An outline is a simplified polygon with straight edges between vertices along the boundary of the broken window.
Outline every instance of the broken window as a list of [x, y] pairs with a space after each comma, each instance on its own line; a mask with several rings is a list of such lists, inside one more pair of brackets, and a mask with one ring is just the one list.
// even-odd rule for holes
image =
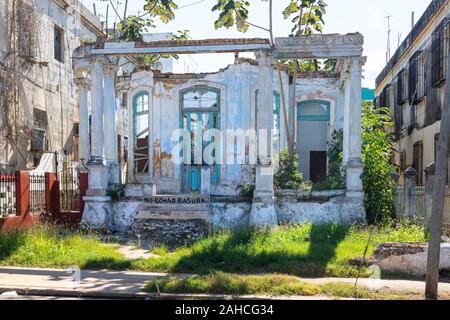
[[417, 51], [411, 58], [409, 62], [409, 100], [410, 104], [416, 103], [422, 99], [425, 95], [425, 59], [423, 51]]
[[408, 90], [407, 73], [406, 69], [404, 69], [399, 72], [398, 76], [397, 91], [397, 102], [398, 104], [402, 104], [407, 100], [408, 96]]
[[449, 27], [450, 18], [445, 18], [438, 26], [435, 30], [432, 35], [432, 43], [431, 47], [432, 61], [432, 65], [431, 69], [432, 73], [432, 86], [437, 87], [441, 86], [445, 82], [446, 76], [447, 64], [447, 60], [449, 48], [449, 36], [450, 32]]
[[34, 11], [33, 7], [21, 0], [17, 7], [17, 20], [19, 23], [18, 30], [19, 54], [24, 57], [33, 57], [34, 53], [33, 47], [34, 43], [33, 39], [35, 31], [34, 28], [35, 28], [34, 24], [35, 22]]
[[134, 139], [134, 167], [135, 173], [149, 173], [149, 94], [146, 92], [141, 92], [134, 96]]
[[389, 92], [391, 86], [389, 83], [382, 91], [380, 94], [379, 99], [378, 107], [390, 107]]
[[55, 25], [54, 30], [54, 58], [60, 62], [64, 62], [64, 30], [61, 28]]

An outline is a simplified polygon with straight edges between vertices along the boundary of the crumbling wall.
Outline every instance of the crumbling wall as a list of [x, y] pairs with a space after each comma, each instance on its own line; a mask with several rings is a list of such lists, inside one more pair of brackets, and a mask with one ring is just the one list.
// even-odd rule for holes
[[[89, 34], [94, 41], [96, 36], [82, 24], [77, 2], [64, 9], [54, 1], [38, 0], [7, 0], [6, 10], [1, 13], [6, 17], [6, 27], [7, 39], [0, 40], [0, 44], [4, 62], [4, 89], [3, 94], [4, 126], [0, 130], [1, 149], [5, 151], [0, 154], [0, 162], [12, 169], [30, 169], [36, 166], [42, 153], [30, 150], [31, 144], [32, 130], [38, 126], [34, 118], [34, 110], [45, 112], [47, 117], [46, 140], [47, 151], [56, 151], [70, 160], [75, 147], [73, 133], [74, 123], [78, 122], [78, 95], [73, 79], [71, 54], [73, 50], [81, 44], [80, 39]], [[54, 54], [54, 29], [57, 25], [63, 32], [63, 61], [56, 60]], [[4, 9], [0, 4], [0, 10]]]
[[[255, 127], [255, 93], [259, 85], [258, 66], [245, 61], [241, 61], [215, 73], [203, 74], [165, 74], [155, 73], [155, 82], [153, 96], [153, 142], [155, 147], [154, 158], [154, 171], [158, 193], [181, 193], [181, 184], [182, 174], [180, 166], [173, 163], [172, 158], [172, 151], [175, 144], [171, 139], [172, 132], [180, 127], [180, 114], [181, 110], [180, 91], [187, 88], [197, 86], [209, 86], [220, 90], [220, 128], [224, 134], [226, 129], [240, 129], [247, 130]], [[221, 164], [220, 169], [220, 184], [212, 187], [212, 195], [237, 195], [239, 185], [253, 182], [252, 166], [236, 164]], [[287, 147], [282, 120], [281, 125], [281, 148]], [[286, 100], [288, 97], [288, 77], [283, 72], [283, 80]], [[274, 71], [274, 90], [280, 92], [280, 86], [278, 80], [278, 76]], [[236, 155], [237, 150], [228, 150], [225, 149], [221, 152], [224, 159], [227, 154]]]

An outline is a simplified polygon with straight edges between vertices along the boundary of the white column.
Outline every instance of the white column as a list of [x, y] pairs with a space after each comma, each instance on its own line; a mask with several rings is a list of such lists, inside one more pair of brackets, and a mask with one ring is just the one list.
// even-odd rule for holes
[[77, 78], [76, 82], [78, 86], [79, 100], [79, 136], [80, 140], [79, 145], [79, 155], [80, 161], [82, 158], [86, 164], [90, 156], [89, 135], [89, 122], [88, 99], [89, 81], [86, 77], [84, 78]]
[[117, 65], [110, 63], [106, 63], [104, 66], [104, 80], [103, 99], [104, 103], [103, 107], [104, 129], [104, 151], [106, 162], [109, 168], [109, 177], [108, 182], [112, 185], [120, 183], [120, 170], [117, 155], [117, 144], [116, 121], [116, 102], [115, 87], [116, 73], [118, 69]]
[[347, 196], [363, 197], [363, 189], [361, 177], [363, 170], [363, 166], [361, 158], [361, 145], [362, 139], [361, 116], [361, 102], [362, 104], [361, 91], [362, 67], [366, 61], [366, 57], [348, 58], [349, 66], [349, 93], [350, 97], [346, 116], [348, 117], [348, 121], [345, 122], [344, 135], [348, 140], [348, 144], [344, 150], [347, 152], [344, 165], [346, 172]]
[[88, 178], [89, 188], [84, 199], [85, 203], [85, 207], [83, 212], [82, 223], [92, 227], [100, 227], [107, 228], [111, 227], [111, 217], [113, 213], [111, 203], [111, 198], [106, 195], [107, 185], [107, 172], [105, 164], [104, 151], [104, 137], [103, 132], [104, 128], [103, 109], [103, 80], [104, 64], [105, 58], [101, 57], [93, 57], [90, 63], [91, 75], [91, 133], [91, 157], [87, 164], [88, 170]]
[[103, 148], [104, 144], [103, 106], [103, 61], [99, 58], [94, 58], [91, 62], [91, 133], [91, 152], [90, 163], [103, 164], [104, 160], [104, 152]]
[[347, 69], [344, 76], [344, 100], [343, 123], [343, 163], [346, 164], [348, 160], [349, 156], [349, 136], [350, 132], [349, 127], [350, 115], [351, 103], [350, 98], [351, 94], [350, 85], [350, 77]]
[[273, 167], [271, 150], [272, 142], [273, 110], [273, 87], [274, 67], [273, 58], [270, 51], [259, 51], [259, 91], [258, 112], [256, 116], [258, 143], [258, 161], [256, 169], [256, 183], [249, 225], [254, 227], [276, 225], [278, 221], [275, 206], [275, 201], [273, 185]]
[[93, 196], [103, 196], [106, 194], [107, 180], [105, 169], [104, 148], [104, 140], [103, 101], [103, 58], [93, 58], [90, 63], [91, 71], [91, 126], [90, 131], [91, 137], [90, 158], [87, 164], [89, 169], [89, 186], [88, 195]]

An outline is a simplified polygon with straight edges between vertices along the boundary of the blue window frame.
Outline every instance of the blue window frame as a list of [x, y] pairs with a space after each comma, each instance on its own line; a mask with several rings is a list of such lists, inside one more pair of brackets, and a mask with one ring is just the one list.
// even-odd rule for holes
[[134, 143], [134, 169], [135, 173], [147, 173], [149, 170], [149, 94], [145, 91], [141, 91], [136, 94], [133, 98], [133, 103]]

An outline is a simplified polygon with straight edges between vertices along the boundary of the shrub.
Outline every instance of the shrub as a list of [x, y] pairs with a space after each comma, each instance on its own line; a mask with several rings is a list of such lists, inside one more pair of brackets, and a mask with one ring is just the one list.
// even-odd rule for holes
[[364, 163], [364, 171], [362, 177], [365, 196], [365, 206], [368, 222], [371, 223], [384, 222], [393, 217], [394, 207], [393, 195], [395, 184], [390, 174], [396, 169], [390, 162], [390, 151], [393, 140], [393, 136], [390, 129], [393, 127], [391, 113], [388, 108], [377, 108], [371, 103], [364, 103], [362, 107], [362, 159]]
[[280, 152], [279, 157], [279, 167], [278, 171], [274, 174], [274, 184], [275, 188], [280, 189], [297, 189], [301, 187], [302, 179], [302, 175], [299, 170], [298, 163], [299, 160], [298, 155], [295, 155], [291, 158], [287, 149], [285, 149]]
[[329, 160], [328, 169], [327, 184], [329, 187], [329, 189], [345, 189], [345, 176], [342, 169], [343, 153], [343, 133], [342, 129], [341, 129], [334, 132], [332, 136], [332, 140], [328, 149], [328, 162]]

